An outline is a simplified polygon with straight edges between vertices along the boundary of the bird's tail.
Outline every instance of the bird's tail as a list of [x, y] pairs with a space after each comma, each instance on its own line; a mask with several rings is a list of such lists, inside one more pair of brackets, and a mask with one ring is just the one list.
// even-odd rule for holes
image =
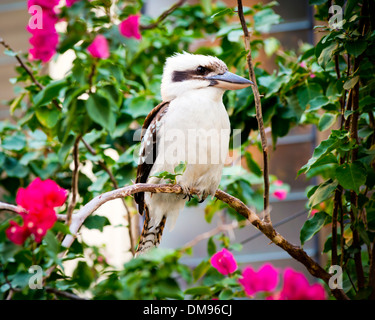
[[160, 243], [162, 235], [165, 225], [166, 221], [166, 217], [164, 215], [159, 224], [155, 224], [155, 221], [150, 219], [149, 210], [145, 204], [145, 219], [142, 232], [141, 234], [139, 243], [136, 252], [136, 256], [144, 253], [153, 248], [158, 246]]

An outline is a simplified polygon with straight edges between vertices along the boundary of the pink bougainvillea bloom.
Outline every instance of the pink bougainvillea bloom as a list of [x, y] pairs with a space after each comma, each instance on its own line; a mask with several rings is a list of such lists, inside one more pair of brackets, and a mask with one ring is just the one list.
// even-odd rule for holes
[[49, 179], [43, 181], [38, 177], [31, 182], [27, 188], [20, 188], [17, 193], [16, 198], [16, 202], [20, 208], [19, 213], [23, 219], [23, 224], [21, 227], [13, 221], [10, 222], [10, 226], [6, 231], [7, 237], [16, 244], [23, 244], [30, 235], [34, 235], [35, 242], [40, 242], [50, 228], [52, 228], [57, 219], [57, 218], [54, 208], [63, 205], [67, 197], [67, 191], [59, 186], [57, 183]]
[[92, 43], [88, 46], [87, 50], [93, 57], [103, 59], [107, 59], [110, 55], [109, 47], [107, 39], [102, 35], [97, 35]]
[[284, 273], [284, 282], [283, 287], [281, 291], [277, 297], [281, 300], [325, 300], [326, 296], [324, 288], [321, 284], [316, 284], [310, 285], [305, 275], [290, 268], [287, 268]]
[[313, 72], [311, 75], [310, 73], [310, 78], [315, 78], [316, 76]]
[[22, 245], [25, 241], [30, 235], [31, 234], [29, 230], [26, 226], [20, 226], [14, 221], [10, 221], [10, 227], [6, 230], [6, 234], [9, 240], [18, 245]]
[[306, 68], [307, 67], [306, 63], [307, 62], [303, 61], [299, 64], [301, 66], [299, 67]]
[[58, 18], [54, 9], [59, 4], [59, 0], [28, 0], [28, 7], [34, 6], [38, 6], [43, 10], [35, 10], [34, 14], [31, 10], [32, 18], [26, 28], [32, 35], [30, 42], [32, 46], [29, 50], [29, 60], [40, 60], [45, 63], [49, 61], [53, 57], [56, 52], [58, 41], [58, 36], [55, 25], [58, 21]]
[[71, 7], [74, 3], [78, 2], [80, 0], [66, 0], [66, 5], [67, 7]]
[[120, 33], [124, 36], [128, 38], [132, 38], [141, 39], [141, 36], [139, 28], [139, 22], [140, 16], [138, 15], [130, 15], [129, 17], [120, 23], [119, 28]]
[[276, 180], [274, 183], [274, 185], [278, 186], [282, 186], [283, 185], [283, 181], [279, 180]]
[[274, 191], [273, 196], [280, 200], [285, 200], [287, 196], [287, 190], [283, 189], [278, 189]]
[[270, 292], [276, 288], [278, 284], [279, 279], [278, 270], [271, 265], [267, 263], [262, 266], [256, 273], [251, 267], [247, 267], [243, 270], [242, 274], [242, 278], [238, 280], [243, 287], [247, 295], [251, 296], [258, 292], [265, 291]]
[[211, 257], [210, 261], [212, 266], [218, 270], [221, 274], [226, 275], [227, 275], [236, 271], [237, 269], [237, 264], [232, 253], [226, 249], [224, 247], [222, 250], [216, 253]]
[[20, 188], [17, 193], [16, 198], [16, 203], [23, 208], [29, 211], [41, 211], [45, 208], [54, 208], [63, 205], [66, 199], [67, 195], [67, 191], [59, 186], [57, 183], [52, 180], [48, 179], [43, 181], [39, 178], [35, 178], [30, 184], [27, 188]]
[[46, 8], [51, 9], [58, 5], [60, 1], [61, 0], [28, 0], [28, 8], [29, 8], [34, 5], [37, 5], [43, 8]]

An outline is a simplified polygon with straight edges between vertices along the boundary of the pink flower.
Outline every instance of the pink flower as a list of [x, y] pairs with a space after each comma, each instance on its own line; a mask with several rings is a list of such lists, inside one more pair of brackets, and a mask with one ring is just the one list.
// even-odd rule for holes
[[29, 236], [31, 234], [29, 230], [26, 226], [20, 226], [14, 221], [10, 221], [10, 227], [6, 230], [6, 234], [9, 240], [18, 245], [22, 245], [26, 240]]
[[237, 264], [232, 253], [226, 249], [224, 247], [222, 250], [216, 253], [211, 257], [210, 261], [212, 266], [218, 270], [221, 274], [226, 275], [232, 273], [237, 270]]
[[20, 188], [17, 193], [16, 198], [16, 202], [20, 207], [19, 212], [23, 219], [23, 223], [22, 227], [13, 221], [10, 222], [10, 226], [6, 231], [7, 237], [16, 244], [23, 244], [26, 239], [31, 235], [34, 235], [35, 241], [40, 242], [50, 228], [52, 228], [57, 219], [54, 208], [63, 205], [67, 197], [67, 191], [59, 186], [53, 181], [48, 179], [44, 181], [37, 177], [27, 188]]
[[273, 196], [280, 200], [285, 200], [287, 196], [287, 190], [283, 189], [278, 189], [273, 192]]
[[60, 1], [61, 0], [28, 0], [28, 8], [29, 8], [34, 5], [37, 5], [43, 8], [46, 8], [51, 9], [58, 5]]
[[311, 75], [310, 73], [310, 78], [315, 78], [316, 76], [313, 72]]
[[326, 296], [325, 291], [323, 286], [319, 284], [310, 285], [307, 279], [303, 274], [296, 271], [290, 268], [287, 268], [284, 273], [284, 282], [283, 287], [278, 297], [281, 300], [325, 300]]
[[95, 38], [93, 42], [88, 46], [87, 50], [92, 56], [96, 58], [107, 59], [110, 55], [108, 42], [106, 38], [102, 35], [98, 34]]
[[67, 191], [59, 186], [57, 183], [52, 180], [48, 179], [43, 181], [39, 178], [35, 178], [30, 184], [27, 188], [20, 188], [17, 193], [16, 199], [16, 203], [20, 206], [29, 211], [40, 211], [44, 208], [53, 208], [58, 207], [63, 205], [66, 199], [67, 195]]
[[119, 26], [119, 30], [122, 35], [128, 38], [132, 38], [133, 37], [137, 39], [141, 39], [141, 35], [139, 29], [139, 22], [140, 16], [138, 15], [130, 15], [127, 19], [121, 22]]
[[66, 0], [66, 5], [67, 7], [71, 7], [74, 3], [78, 2], [80, 0]]
[[318, 211], [319, 213], [319, 210], [317, 209], [312, 209], [310, 214], [312, 218]]
[[276, 180], [274, 183], [274, 185], [278, 186], [282, 186], [283, 185], [283, 181], [279, 180]]
[[28, 6], [29, 8], [34, 5], [40, 6], [43, 10], [37, 10], [32, 14], [33, 18], [30, 22], [26, 29], [32, 34], [30, 41], [32, 48], [29, 49], [29, 60], [40, 60], [43, 62], [48, 62], [53, 57], [56, 52], [58, 41], [58, 35], [55, 26], [58, 20], [58, 18], [54, 10], [55, 6], [59, 4], [59, 0], [28, 0]]
[[307, 62], [303, 61], [299, 64], [301, 66], [299, 67], [306, 68], [307, 67], [306, 63]]
[[262, 266], [257, 272], [250, 267], [245, 268], [242, 273], [242, 277], [237, 281], [242, 285], [244, 289], [246, 294], [250, 296], [258, 292], [263, 291], [270, 292], [276, 288], [278, 284], [279, 279], [278, 278], [278, 271], [272, 265], [267, 263]]

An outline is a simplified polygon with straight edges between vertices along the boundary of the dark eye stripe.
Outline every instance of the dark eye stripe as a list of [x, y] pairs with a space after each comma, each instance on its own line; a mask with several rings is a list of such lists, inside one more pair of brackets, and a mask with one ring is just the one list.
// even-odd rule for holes
[[[172, 81], [175, 82], [181, 82], [183, 81], [192, 79], [198, 75], [206, 75], [212, 71], [212, 69], [207, 67], [199, 66], [198, 68], [194, 70], [182, 71], [174, 71], [172, 74]], [[201, 69], [198, 71], [199, 68], [203, 68]]]

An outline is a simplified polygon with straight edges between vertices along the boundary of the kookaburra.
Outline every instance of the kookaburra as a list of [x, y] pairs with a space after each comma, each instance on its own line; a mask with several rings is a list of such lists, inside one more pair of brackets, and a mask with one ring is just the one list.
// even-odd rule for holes
[[146, 118], [142, 130], [142, 137], [136, 183], [162, 184], [167, 182], [158, 177], [158, 173], [167, 171], [173, 173], [176, 166], [185, 162], [186, 168], [182, 175], [176, 176], [176, 182], [184, 189], [184, 194], [142, 193], [136, 193], [135, 198], [139, 213], [145, 216], [143, 229], [137, 250], [137, 254], [143, 253], [159, 244], [166, 221], [172, 228], [179, 213], [187, 200], [191, 198], [190, 190], [198, 191], [197, 195], [202, 202], [209, 195], [214, 195], [222, 177], [222, 170], [229, 150], [230, 125], [229, 118], [222, 100], [225, 90], [230, 89], [235, 90], [251, 86], [252, 82], [228, 71], [226, 64], [217, 57], [185, 53], [174, 55], [167, 59], [164, 67], [161, 88], [162, 102], [152, 110]]

